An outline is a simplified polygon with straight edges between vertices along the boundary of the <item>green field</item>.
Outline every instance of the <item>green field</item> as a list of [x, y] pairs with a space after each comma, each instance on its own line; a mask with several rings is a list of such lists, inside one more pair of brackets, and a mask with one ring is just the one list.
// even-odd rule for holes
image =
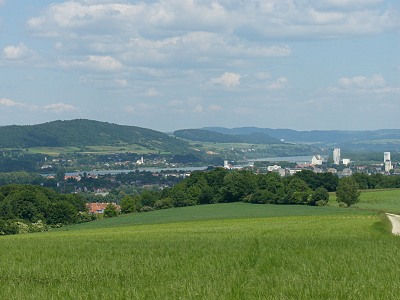
[[165, 151], [161, 151], [146, 148], [142, 146], [134, 144], [125, 145], [111, 146], [86, 146], [82, 148], [69, 146], [61, 147], [36, 147], [27, 149], [27, 153], [32, 154], [36, 154], [38, 153], [48, 155], [56, 155], [72, 153], [91, 154], [103, 154], [124, 153], [129, 152], [139, 154], [151, 154], [156, 153], [165, 154]]
[[[368, 210], [373, 210], [383, 212], [390, 212], [396, 214], [400, 214], [400, 189], [389, 189], [387, 190], [365, 190], [361, 191], [360, 200], [357, 204], [354, 205], [354, 208], [358, 208]], [[330, 200], [329, 202], [331, 206], [337, 206], [336, 197], [333, 192], [330, 196]]]
[[[400, 286], [400, 264], [399, 255], [400, 239], [390, 234], [390, 225], [384, 215], [375, 210], [329, 207], [283, 206], [234, 203], [170, 209], [146, 213], [128, 215], [64, 228], [60, 230], [36, 234], [0, 237], [0, 299], [397, 299]], [[371, 194], [363, 193], [359, 206], [368, 205], [378, 206], [395, 205], [394, 201], [384, 200], [390, 191], [380, 191]], [[392, 192], [393, 199], [400, 194], [398, 190]]]

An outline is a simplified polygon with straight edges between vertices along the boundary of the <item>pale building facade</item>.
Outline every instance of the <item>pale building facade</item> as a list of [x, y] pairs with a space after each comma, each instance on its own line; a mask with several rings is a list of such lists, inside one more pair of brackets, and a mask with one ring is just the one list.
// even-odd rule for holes
[[340, 148], [334, 148], [333, 153], [333, 162], [335, 165], [339, 165], [340, 163]]

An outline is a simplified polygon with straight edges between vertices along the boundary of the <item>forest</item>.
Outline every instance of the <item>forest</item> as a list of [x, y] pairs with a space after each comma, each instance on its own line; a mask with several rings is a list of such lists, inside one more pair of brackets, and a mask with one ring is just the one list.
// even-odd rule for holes
[[86, 202], [83, 197], [76, 194], [60, 194], [51, 189], [32, 185], [22, 185], [13, 184], [0, 186], [0, 235], [33, 232], [42, 231], [46, 231], [48, 226], [59, 226], [89, 221], [94, 219], [86, 211]]
[[96, 121], [80, 119], [66, 121], [55, 121], [42, 124], [26, 126], [16, 126], [18, 125], [0, 127], [0, 148], [19, 148], [42, 147], [54, 147], [73, 146], [77, 147], [114, 145], [135, 144], [151, 150], [173, 153], [187, 153], [188, 143], [161, 132], [145, 128], [130, 126], [126, 126]]
[[384, 176], [380, 174], [367, 175], [359, 173], [352, 176], [340, 179], [337, 175], [330, 173], [315, 173], [311, 171], [304, 170], [289, 177], [281, 177], [276, 173], [258, 174], [245, 170], [235, 170], [231, 171], [221, 168], [217, 168], [213, 170], [193, 172], [190, 176], [170, 188], [166, 188], [160, 191], [144, 191], [140, 194], [132, 195], [128, 194], [120, 199], [121, 213], [129, 213], [137, 211], [146, 211], [158, 209], [216, 203], [239, 202], [245, 202], [257, 204], [289, 204], [318, 206], [327, 204], [329, 197], [328, 192], [336, 192], [340, 183], [350, 183], [356, 189], [369, 189], [400, 188], [400, 176]]

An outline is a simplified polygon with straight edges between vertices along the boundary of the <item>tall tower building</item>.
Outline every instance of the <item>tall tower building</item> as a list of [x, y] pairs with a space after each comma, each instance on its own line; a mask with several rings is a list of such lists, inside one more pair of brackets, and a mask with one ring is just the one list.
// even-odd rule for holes
[[390, 152], [384, 152], [384, 164], [385, 172], [388, 173], [393, 169], [392, 165], [391, 164], [391, 159]]
[[391, 153], [389, 152], [384, 152], [384, 162], [392, 160], [391, 159]]
[[335, 165], [339, 165], [340, 163], [340, 148], [334, 148], [333, 153], [333, 162]]

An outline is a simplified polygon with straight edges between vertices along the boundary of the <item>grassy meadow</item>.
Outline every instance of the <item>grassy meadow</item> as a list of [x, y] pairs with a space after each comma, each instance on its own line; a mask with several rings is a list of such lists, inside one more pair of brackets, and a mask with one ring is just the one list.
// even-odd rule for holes
[[58, 147], [33, 147], [27, 149], [27, 153], [31, 154], [35, 154], [56, 155], [73, 153], [90, 154], [104, 154], [123, 153], [130, 152], [140, 154], [156, 153], [165, 154], [165, 151], [160, 151], [146, 148], [140, 145], [134, 144], [123, 144], [125, 145], [111, 146], [86, 146], [82, 148], [70, 146]]
[[[399, 252], [400, 238], [390, 235], [391, 226], [384, 215], [375, 210], [329, 207], [259, 205], [234, 203], [170, 209], [146, 213], [134, 214], [68, 227], [50, 232], [0, 237], [0, 299], [397, 299], [400, 286], [400, 256]], [[385, 197], [362, 195], [361, 206], [380, 201], [386, 203]]]
[[[362, 190], [360, 196], [360, 201], [352, 207], [366, 210], [371, 210], [383, 212], [390, 212], [396, 214], [400, 214], [400, 189], [389, 189], [385, 190]], [[336, 196], [335, 193], [331, 193], [329, 202], [330, 206], [337, 206]]]

